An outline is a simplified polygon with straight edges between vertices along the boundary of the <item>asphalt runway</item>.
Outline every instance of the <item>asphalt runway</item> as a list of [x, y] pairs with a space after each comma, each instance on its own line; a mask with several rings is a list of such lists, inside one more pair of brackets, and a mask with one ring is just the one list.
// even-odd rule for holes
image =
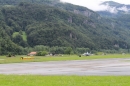
[[108, 59], [92, 60], [85, 60], [69, 61], [58, 61], [42, 62], [38, 62], [22, 63], [5, 64], [0, 64], [0, 74], [10, 74], [27, 75], [25, 74], [34, 75], [79, 75], [83, 76], [98, 75], [104, 76], [109, 75], [130, 75], [130, 58], [125, 58], [123, 59]]

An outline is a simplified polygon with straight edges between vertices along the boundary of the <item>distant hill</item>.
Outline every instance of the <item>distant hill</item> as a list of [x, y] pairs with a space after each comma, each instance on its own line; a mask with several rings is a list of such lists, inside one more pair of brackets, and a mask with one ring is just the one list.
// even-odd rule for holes
[[98, 11], [98, 12], [101, 16], [112, 17], [118, 16], [124, 14], [130, 14], [130, 5], [121, 4], [116, 2], [111, 1], [107, 1], [100, 4], [101, 5], [105, 6], [108, 8], [106, 10], [102, 11]]
[[100, 4], [103, 5], [108, 5], [112, 7], [121, 7], [125, 5], [123, 4], [122, 4], [112, 1], [106, 1]]

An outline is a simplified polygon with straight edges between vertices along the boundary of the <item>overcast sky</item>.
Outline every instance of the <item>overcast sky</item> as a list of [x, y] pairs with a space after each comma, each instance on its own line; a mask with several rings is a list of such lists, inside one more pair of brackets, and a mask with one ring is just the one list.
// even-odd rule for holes
[[[105, 1], [109, 1], [109, 0], [62, 0], [60, 1], [67, 2], [78, 5], [84, 6], [90, 9], [95, 11], [100, 10], [102, 10], [106, 8], [103, 6], [99, 6], [100, 3]], [[111, 1], [113, 1], [124, 4], [130, 4], [130, 0], [110, 0]]]

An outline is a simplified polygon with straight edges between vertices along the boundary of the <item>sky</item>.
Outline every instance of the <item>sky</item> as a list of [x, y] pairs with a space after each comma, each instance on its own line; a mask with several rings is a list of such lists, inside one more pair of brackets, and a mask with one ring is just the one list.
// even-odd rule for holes
[[113, 1], [123, 4], [130, 4], [130, 0], [61, 0], [62, 2], [66, 2], [71, 3], [77, 5], [84, 6], [92, 10], [97, 11], [106, 9], [106, 6], [100, 5], [98, 5], [102, 2], [107, 1]]

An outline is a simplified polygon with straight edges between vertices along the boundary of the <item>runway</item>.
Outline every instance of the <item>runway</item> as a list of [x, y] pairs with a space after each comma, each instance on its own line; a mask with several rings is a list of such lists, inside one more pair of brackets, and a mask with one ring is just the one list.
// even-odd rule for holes
[[101, 76], [114, 75], [116, 76], [121, 75], [130, 75], [130, 58], [125, 58], [121, 59], [106, 59], [84, 60], [68, 61], [58, 61], [42, 62], [37, 62], [21, 63], [4, 64], [0, 64], [0, 74], [8, 74], [25, 75], [27, 74], [32, 75], [72, 75], [89, 76], [97, 75]]

